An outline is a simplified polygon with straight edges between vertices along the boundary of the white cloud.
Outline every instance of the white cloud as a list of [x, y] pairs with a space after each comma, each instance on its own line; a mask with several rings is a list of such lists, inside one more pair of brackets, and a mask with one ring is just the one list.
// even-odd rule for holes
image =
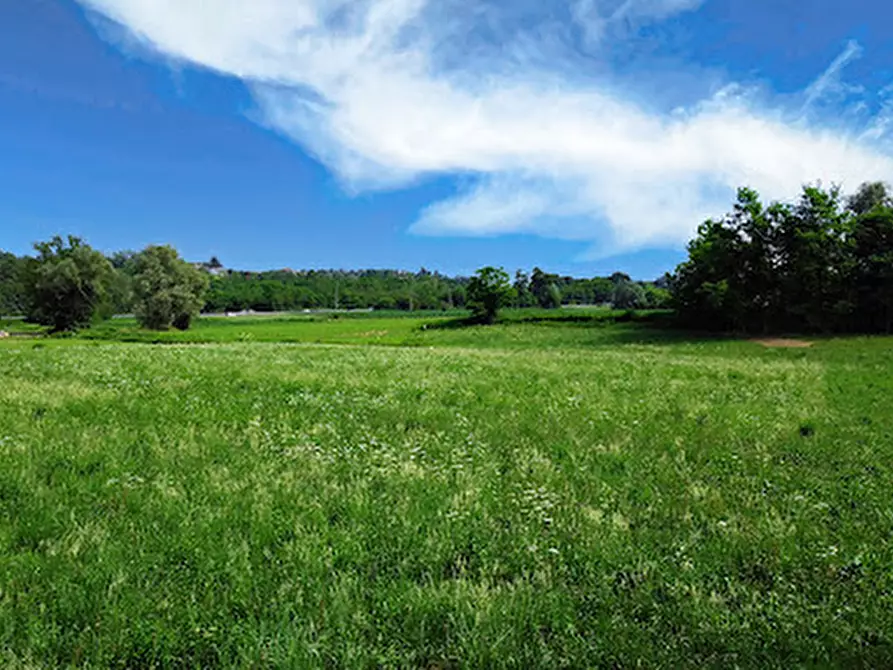
[[[879, 124], [850, 130], [823, 125], [770, 108], [736, 85], [669, 115], [650, 111], [604, 83], [570, 74], [560, 47], [567, 27], [587, 20], [590, 41], [600, 39], [617, 22], [640, 23], [696, 8], [701, 0], [579, 0], [562, 20], [544, 17], [542, 3], [519, 0], [508, 15], [496, 1], [418, 0], [180, 0], [80, 0], [126, 28], [159, 53], [241, 78], [247, 81], [268, 124], [306, 146], [351, 189], [396, 188], [432, 175], [457, 175], [468, 185], [452, 199], [433, 204], [422, 212], [413, 230], [426, 234], [490, 235], [521, 232], [584, 241], [612, 251], [683, 243], [705, 217], [727, 211], [734, 188], [750, 184], [769, 198], [794, 197], [802, 184], [819, 179], [852, 187], [869, 178], [893, 179], [893, 158], [877, 146]], [[804, 95], [810, 103], [840, 85], [840, 71], [859, 51], [854, 43]]]
[[571, 6], [571, 16], [583, 30], [585, 42], [590, 46], [597, 45], [610, 33], [622, 33], [652, 22], [661, 20], [676, 14], [697, 9], [705, 0], [576, 0]]
[[856, 41], [852, 40], [847, 43], [843, 51], [817, 79], [808, 86], [805, 92], [805, 101], [807, 107], [825, 97], [844, 95], [854, 92], [860, 92], [860, 88], [844, 84], [842, 80], [842, 73], [849, 64], [862, 56], [864, 50]]

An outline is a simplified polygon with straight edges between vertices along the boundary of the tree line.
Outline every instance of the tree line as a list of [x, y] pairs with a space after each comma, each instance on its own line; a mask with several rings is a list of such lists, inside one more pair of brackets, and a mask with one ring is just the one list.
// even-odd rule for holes
[[[355, 271], [327, 270], [249, 272], [226, 269], [216, 256], [207, 262], [188, 263], [170, 246], [150, 246], [140, 252], [122, 251], [105, 256], [77, 237], [57, 238], [34, 245], [35, 255], [22, 257], [0, 251], [0, 315], [19, 315], [57, 330], [77, 329], [116, 314], [133, 313], [145, 328], [187, 328], [199, 312], [288, 311], [311, 309], [442, 310], [473, 307], [468, 293], [474, 278], [452, 277], [422, 269], [417, 272], [374, 270]], [[666, 277], [656, 282], [636, 282], [623, 273], [587, 279], [562, 276], [534, 268], [532, 272], [517, 271], [505, 297], [509, 306], [555, 308], [565, 305], [610, 305], [624, 309], [665, 307], [670, 300]]]
[[[387, 270], [346, 271], [332, 270], [250, 272], [228, 271], [217, 268], [211, 281], [205, 311], [215, 312], [248, 310], [261, 311], [282, 311], [325, 308], [344, 309], [413, 310], [444, 310], [467, 307], [469, 277], [452, 277], [422, 269], [418, 272]], [[537, 267], [529, 274], [519, 269], [516, 273], [510, 305], [517, 307], [555, 308], [565, 305], [592, 305], [611, 304], [626, 308], [665, 307], [669, 300], [669, 293], [664, 282], [662, 287], [651, 282], [635, 282], [626, 274], [616, 273], [611, 277], [584, 279], [546, 273]]]
[[855, 194], [845, 198], [838, 187], [805, 186], [797, 202], [764, 204], [755, 190], [740, 188], [733, 211], [721, 219], [705, 221], [688, 247], [688, 259], [678, 267], [671, 281], [673, 304], [682, 323], [692, 328], [753, 333], [804, 332], [841, 332], [886, 333], [893, 331], [893, 200], [885, 183], [864, 183]]

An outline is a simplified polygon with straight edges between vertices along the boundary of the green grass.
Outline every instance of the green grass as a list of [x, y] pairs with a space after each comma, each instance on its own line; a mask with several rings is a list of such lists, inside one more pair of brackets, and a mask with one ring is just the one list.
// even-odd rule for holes
[[27, 323], [21, 319], [8, 319], [0, 318], [0, 330], [14, 335], [25, 334], [33, 335], [43, 333], [45, 330], [42, 326]]
[[165, 343], [213, 343], [258, 342], [337, 344], [368, 344], [402, 346], [457, 346], [509, 348], [540, 348], [544, 346], [600, 346], [610, 342], [658, 342], [688, 338], [683, 334], [651, 327], [649, 320], [662, 316], [659, 312], [630, 313], [603, 309], [543, 310], [506, 310], [499, 323], [489, 327], [468, 327], [464, 322], [468, 312], [440, 313], [402, 313], [398, 316], [369, 313], [326, 315], [255, 316], [234, 318], [218, 317], [198, 318], [192, 328], [184, 332], [173, 330], [158, 332], [141, 329], [134, 319], [113, 319], [79, 333], [76, 337], [82, 339], [120, 342]]
[[[489, 328], [434, 328], [431, 319], [363, 319], [200, 322], [194, 332], [162, 336], [217, 343], [160, 345], [78, 340], [5, 340], [0, 345], [0, 661], [6, 667], [755, 667], [890, 667], [893, 662], [893, 413], [893, 338], [824, 339], [807, 350], [766, 350], [751, 342], [690, 340], [637, 323], [511, 322]], [[108, 338], [138, 331], [124, 322]], [[276, 337], [305, 344], [264, 342]]]

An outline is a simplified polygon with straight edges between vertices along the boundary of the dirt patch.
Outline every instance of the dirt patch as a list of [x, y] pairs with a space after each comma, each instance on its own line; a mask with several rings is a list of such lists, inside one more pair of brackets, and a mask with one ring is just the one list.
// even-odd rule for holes
[[813, 346], [813, 342], [803, 340], [787, 338], [765, 338], [763, 339], [754, 339], [753, 342], [769, 348], [808, 348]]

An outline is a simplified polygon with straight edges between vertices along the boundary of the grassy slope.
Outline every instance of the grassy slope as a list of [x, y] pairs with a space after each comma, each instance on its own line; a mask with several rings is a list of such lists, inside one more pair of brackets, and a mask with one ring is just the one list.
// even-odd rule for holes
[[488, 329], [419, 331], [412, 321], [339, 321], [291, 326], [302, 340], [370, 342], [369, 330], [388, 330], [380, 340], [435, 348], [301, 346], [252, 342], [183, 347], [81, 342], [6, 341], [0, 347], [0, 643], [7, 664], [171, 665], [569, 667], [606, 665], [788, 667], [795, 664], [888, 666], [893, 662], [891, 413], [891, 339], [826, 340], [812, 350], [774, 351], [730, 341], [646, 344], [656, 336], [635, 325], [513, 324]]

